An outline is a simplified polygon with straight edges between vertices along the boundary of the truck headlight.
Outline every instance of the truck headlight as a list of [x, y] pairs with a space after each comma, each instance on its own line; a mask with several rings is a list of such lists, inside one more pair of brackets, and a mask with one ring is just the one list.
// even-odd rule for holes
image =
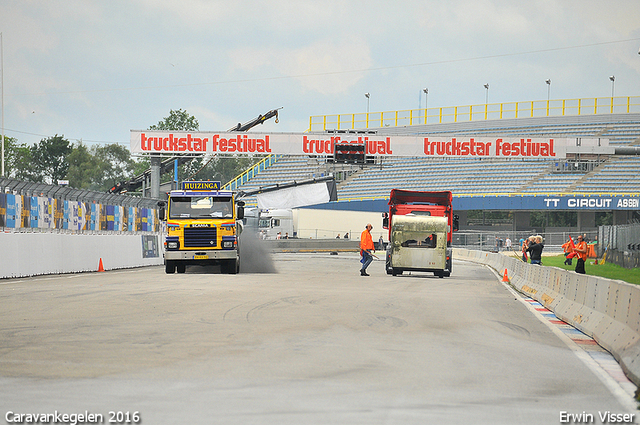
[[170, 249], [178, 249], [179, 243], [180, 242], [174, 241], [171, 241], [167, 242], [167, 248]]
[[234, 242], [232, 241], [223, 241], [223, 248], [233, 248], [234, 244]]

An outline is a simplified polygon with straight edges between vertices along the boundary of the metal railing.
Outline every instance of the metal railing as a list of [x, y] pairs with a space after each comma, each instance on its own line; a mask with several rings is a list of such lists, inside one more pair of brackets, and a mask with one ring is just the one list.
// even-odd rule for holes
[[223, 186], [223, 190], [229, 190], [234, 191], [238, 189], [241, 185], [247, 182], [252, 178], [262, 171], [263, 171], [277, 161], [282, 155], [271, 154], [269, 155], [241, 174], [237, 176]]
[[157, 212], [159, 199], [137, 197], [121, 194], [115, 194], [71, 188], [64, 186], [36, 183], [0, 177], [0, 228], [5, 231], [34, 232], [68, 231], [73, 232], [111, 231], [119, 232], [157, 231], [159, 227]]
[[628, 268], [640, 267], [640, 224], [628, 224], [630, 225], [599, 226], [600, 254], [603, 254], [605, 249], [607, 253], [606, 261]]
[[391, 111], [362, 113], [338, 114], [311, 116], [309, 120], [309, 131], [343, 130], [354, 129], [406, 126], [443, 123], [449, 123], [503, 119], [579, 115], [589, 115], [623, 113], [635, 113], [640, 112], [640, 96], [629, 96], [625, 97], [613, 97], [547, 100], [484, 104]]

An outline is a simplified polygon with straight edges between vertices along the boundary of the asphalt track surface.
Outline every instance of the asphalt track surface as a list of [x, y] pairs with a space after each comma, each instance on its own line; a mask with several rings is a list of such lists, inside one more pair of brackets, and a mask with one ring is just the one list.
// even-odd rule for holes
[[192, 267], [184, 274], [166, 275], [161, 267], [0, 281], [0, 423], [8, 423], [6, 413], [91, 413], [104, 415], [103, 423], [109, 423], [109, 412], [137, 412], [145, 424], [559, 424], [561, 412], [593, 414], [599, 424], [598, 412], [635, 413], [575, 353], [486, 267], [455, 260], [452, 277], [441, 279], [421, 272], [394, 277], [385, 274], [382, 262], [373, 262], [369, 269], [370, 277], [359, 276], [356, 254], [273, 254], [274, 273], [217, 274], [215, 270]]

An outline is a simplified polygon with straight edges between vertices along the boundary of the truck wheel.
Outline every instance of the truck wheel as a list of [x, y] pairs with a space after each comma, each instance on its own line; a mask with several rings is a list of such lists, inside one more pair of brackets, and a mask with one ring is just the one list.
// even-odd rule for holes
[[175, 273], [176, 265], [173, 261], [165, 261], [165, 271], [167, 274], [171, 274]]
[[439, 278], [443, 278], [444, 276], [444, 272], [442, 271], [437, 271], [433, 273], [435, 274], [434, 275], [438, 277]]
[[177, 273], [185, 273], [186, 269], [186, 265], [184, 264], [178, 264], [177, 267]]
[[226, 261], [222, 263], [221, 268], [222, 273], [229, 274], [237, 274], [239, 270], [239, 261], [237, 260], [226, 260]]
[[398, 275], [402, 275], [403, 271], [399, 269], [395, 268], [392, 268], [392, 275], [394, 276]]
[[386, 273], [388, 274], [392, 274], [393, 270], [392, 266], [391, 265], [391, 257], [389, 253], [387, 251], [385, 261], [385, 265]]

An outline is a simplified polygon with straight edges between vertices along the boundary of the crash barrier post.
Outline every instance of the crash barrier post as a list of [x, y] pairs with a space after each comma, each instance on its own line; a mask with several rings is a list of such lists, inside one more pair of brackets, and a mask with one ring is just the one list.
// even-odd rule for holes
[[640, 387], [640, 286], [634, 285], [621, 281], [592, 276], [576, 274], [575, 272], [553, 267], [543, 267], [526, 263], [516, 258], [494, 253], [461, 249], [454, 249], [454, 258], [487, 265], [500, 272], [507, 268], [511, 286], [518, 291], [536, 300], [553, 312], [560, 319], [593, 338], [600, 345], [611, 353], [617, 360], [630, 380]]

